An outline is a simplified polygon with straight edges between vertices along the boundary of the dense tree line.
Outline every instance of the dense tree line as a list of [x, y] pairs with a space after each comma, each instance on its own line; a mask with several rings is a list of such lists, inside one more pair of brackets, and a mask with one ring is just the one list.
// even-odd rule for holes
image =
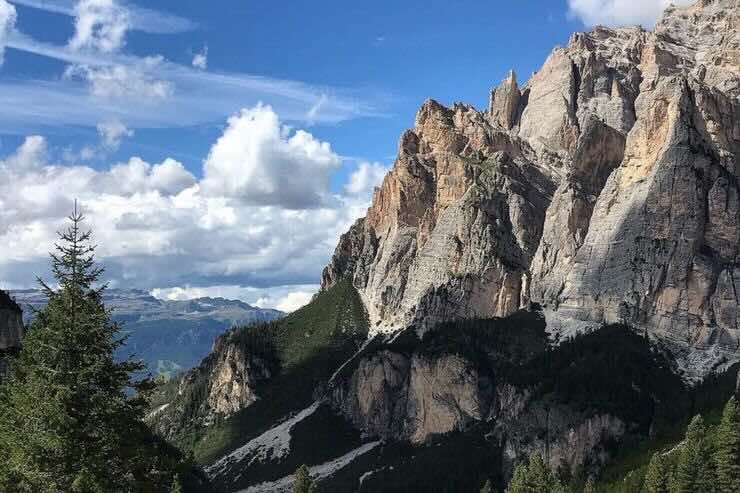
[[702, 417], [697, 415], [688, 426], [685, 438], [673, 453], [665, 453], [659, 452], [653, 455], [648, 466], [642, 489], [648, 493], [687, 493], [694, 492], [717, 493], [740, 493], [740, 402], [733, 396], [724, 407], [721, 420], [713, 434], [709, 433]]
[[[639, 491], [646, 493], [740, 493], [740, 403], [734, 395], [724, 407], [720, 423], [713, 430], [708, 428], [700, 415], [695, 416], [687, 427], [684, 440], [671, 450], [657, 452], [651, 457]], [[547, 467], [539, 453], [535, 453], [530, 456], [528, 463], [519, 463], [507, 488], [506, 493], [594, 493], [599, 491], [590, 477], [582, 489], [566, 485]], [[491, 493], [495, 490], [488, 481], [481, 489], [481, 493]]]
[[147, 397], [155, 384], [144, 373], [144, 364], [135, 360], [116, 361], [115, 352], [124, 342], [101, 298], [106, 286], [99, 283], [103, 269], [96, 266], [90, 232], [81, 230], [83, 216], [76, 211], [70, 218], [71, 226], [60, 235], [60, 242], [52, 255], [52, 270], [56, 283], [53, 287], [39, 280], [49, 303], [38, 312], [25, 338], [22, 351], [12, 364], [10, 374], [0, 389], [0, 491], [11, 493], [110, 492], [207, 491], [204, 477], [181, 453], [153, 434], [143, 422], [148, 406]]

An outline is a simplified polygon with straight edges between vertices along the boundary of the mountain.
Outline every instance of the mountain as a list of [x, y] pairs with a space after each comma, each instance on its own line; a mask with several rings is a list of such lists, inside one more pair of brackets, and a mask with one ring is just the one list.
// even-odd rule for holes
[[[154, 373], [168, 376], [197, 365], [211, 350], [216, 338], [235, 325], [245, 325], [280, 318], [283, 314], [277, 310], [256, 308], [240, 301], [217, 298], [201, 298], [182, 301], [158, 299], [141, 290], [108, 289], [104, 294], [104, 304], [113, 311], [113, 319], [122, 324], [122, 334], [128, 337], [126, 344], [121, 350], [121, 357], [133, 355], [144, 360]], [[33, 316], [33, 309], [37, 309], [46, 303], [46, 298], [40, 290], [16, 290], [9, 293], [24, 310], [24, 321], [29, 324]]]
[[652, 33], [639, 28], [603, 29], [572, 35], [567, 47], [555, 49], [538, 72], [519, 89], [513, 73], [492, 91], [489, 111], [481, 112], [460, 103], [449, 109], [430, 99], [417, 112], [414, 128], [402, 134], [397, 161], [377, 192], [369, 212], [343, 237], [322, 281], [324, 288], [348, 276], [364, 298], [374, 330], [389, 332], [413, 323], [424, 326], [467, 317], [507, 316], [533, 302], [543, 305], [551, 330], [563, 333], [604, 323], [630, 323], [647, 329], [652, 337], [674, 348], [688, 377], [700, 378], [716, 365], [738, 360], [738, 248], [740, 244], [738, 161], [740, 155], [738, 6], [734, 1], [702, 1], [686, 9], [670, 7]]
[[0, 378], [5, 373], [7, 357], [17, 353], [20, 349], [24, 330], [21, 309], [9, 295], [4, 291], [0, 290]]
[[[740, 5], [734, 0], [703, 0], [687, 8], [668, 7], [653, 33], [639, 28], [599, 28], [572, 36], [567, 46], [555, 49], [538, 72], [520, 86], [513, 72], [491, 92], [489, 108], [482, 111], [461, 103], [450, 108], [428, 99], [417, 113], [413, 128], [402, 133], [394, 166], [376, 191], [368, 213], [344, 234], [322, 276], [322, 291], [309, 305], [280, 321], [233, 331], [221, 338], [200, 366], [162, 390], [149, 419], [161, 434], [195, 453], [216, 485], [224, 491], [290, 491], [293, 471], [304, 462], [319, 481], [318, 491], [478, 491], [487, 479], [501, 491], [517, 463], [540, 452], [548, 466], [579, 492], [587, 478], [605, 474], [618, 463], [639, 470], [640, 464], [624, 459], [658, 442], [667, 443], [694, 413], [714, 410], [734, 393], [740, 358], [738, 283], [740, 276]], [[619, 481], [612, 491], [629, 491]]]

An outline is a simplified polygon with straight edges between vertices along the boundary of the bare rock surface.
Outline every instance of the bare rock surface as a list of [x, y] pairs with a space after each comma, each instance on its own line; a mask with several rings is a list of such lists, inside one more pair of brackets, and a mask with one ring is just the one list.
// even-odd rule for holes
[[687, 8], [669, 7], [652, 33], [639, 28], [595, 28], [592, 32], [574, 34], [566, 47], [555, 49], [538, 72], [520, 87], [513, 72], [493, 91], [485, 113], [460, 103], [450, 108], [428, 99], [417, 112], [414, 127], [401, 136], [396, 163], [377, 191], [368, 213], [344, 235], [321, 281], [324, 289], [349, 276], [366, 304], [374, 332], [398, 330], [413, 323], [423, 331], [444, 320], [508, 315], [532, 302], [543, 304], [561, 329], [621, 321], [646, 330], [655, 339], [673, 349], [688, 379], [699, 379], [712, 369], [740, 359], [739, 277], [740, 217], [740, 8], [735, 0], [702, 0]]

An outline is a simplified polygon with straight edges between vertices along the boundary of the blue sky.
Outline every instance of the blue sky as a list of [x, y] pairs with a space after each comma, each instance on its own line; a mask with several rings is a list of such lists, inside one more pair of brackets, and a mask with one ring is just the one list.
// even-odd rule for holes
[[[340, 155], [384, 162], [391, 161], [399, 132], [412, 124], [415, 111], [426, 96], [448, 103], [463, 101], [482, 107], [486, 104], [488, 90], [513, 67], [523, 80], [540, 65], [555, 44], [566, 42], [571, 31], [582, 28], [582, 22], [568, 16], [565, 2], [540, 1], [514, 2], [479, 1], [462, 4], [440, 0], [425, 2], [375, 2], [366, 5], [343, 2], [255, 2], [224, 0], [215, 9], [208, 2], [147, 2], [147, 7], [193, 22], [184, 32], [164, 34], [128, 31], [123, 52], [141, 57], [159, 55], [175, 63], [189, 66], [195, 54], [208, 47], [208, 71], [247, 74], [302, 82], [310, 86], [337, 89], [366, 102], [378, 111], [376, 117], [362, 117], [341, 123], [313, 124], [310, 131], [321, 138], [330, 141]], [[136, 128], [136, 138], [125, 141], [114, 158], [124, 159], [132, 153], [156, 161], [172, 155], [197, 174], [208, 149], [222, 129], [228, 113], [211, 121], [162, 129]], [[72, 17], [17, 4], [18, 28], [37, 40], [63, 46], [75, 31]], [[34, 79], [55, 80], [63, 74], [66, 63], [9, 48], [0, 80]], [[95, 128], [45, 128], [30, 121], [19, 135], [1, 135], [5, 150], [13, 150], [28, 131], [44, 132], [55, 146], [83, 146], [97, 139]], [[232, 113], [252, 104], [252, 98], [233, 98]], [[260, 99], [269, 104], [269, 96]]]
[[651, 25], [667, 0], [531, 0], [512, 2], [485, 1], [261, 2], [249, 0], [124, 2], [120, 0], [0, 0], [0, 46], [5, 48], [0, 80], [0, 174], [10, 191], [0, 194], [0, 237], [5, 244], [0, 270], [0, 288], [26, 287], [45, 272], [46, 254], [73, 198], [80, 198], [102, 243], [109, 242], [100, 252], [115, 285], [155, 289], [164, 296], [221, 294], [288, 309], [308, 299], [340, 233], [366, 209], [373, 187], [392, 163], [399, 134], [412, 125], [415, 111], [427, 96], [449, 105], [459, 100], [484, 109], [490, 89], [513, 68], [522, 84], [556, 45], [566, 44], [570, 34], [596, 23]]

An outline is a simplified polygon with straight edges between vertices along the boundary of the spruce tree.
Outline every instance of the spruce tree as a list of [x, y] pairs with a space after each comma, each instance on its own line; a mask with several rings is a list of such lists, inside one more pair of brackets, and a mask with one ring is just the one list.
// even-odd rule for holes
[[643, 490], [648, 493], [668, 493], [669, 489], [668, 485], [669, 481], [669, 474], [667, 462], [661, 453], [655, 453], [652, 457], [649, 463], [645, 477]]
[[123, 343], [118, 330], [102, 300], [104, 285], [98, 285], [103, 270], [96, 265], [90, 231], [82, 231], [83, 216], [75, 209], [69, 228], [62, 233], [52, 257], [52, 270], [57, 286], [52, 287], [39, 280], [49, 303], [37, 314], [24, 340], [23, 349], [13, 364], [10, 377], [0, 390], [0, 491], [39, 493], [51, 492], [166, 491], [172, 486], [175, 470], [182, 467], [178, 454], [151, 434], [143, 421], [147, 407], [145, 395], [151, 388], [151, 379], [139, 378], [144, 366], [131, 360], [117, 362], [113, 355]]
[[703, 419], [699, 414], [692, 419], [687, 429], [685, 439], [679, 454], [674, 486], [671, 490], [676, 493], [693, 493], [697, 491], [707, 492], [711, 491], [712, 486], [710, 465], [712, 461], [711, 452], [706, 437], [706, 430]]
[[716, 469], [716, 490], [720, 493], [740, 493], [740, 404], [734, 396], [727, 403], [723, 411], [721, 421], [716, 433], [716, 449], [714, 454]]
[[295, 477], [293, 487], [293, 493], [310, 493], [314, 491], [314, 484], [309, 471], [308, 467], [304, 464], [297, 469], [295, 473]]
[[521, 463], [516, 467], [512, 478], [506, 490], [507, 493], [561, 493], [567, 490], [550, 470], [539, 453], [535, 453], [530, 456], [528, 465]]

